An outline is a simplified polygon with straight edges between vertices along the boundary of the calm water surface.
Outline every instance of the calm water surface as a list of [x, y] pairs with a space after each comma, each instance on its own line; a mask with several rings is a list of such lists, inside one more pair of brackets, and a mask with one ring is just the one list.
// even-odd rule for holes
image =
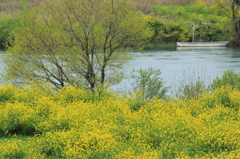
[[[144, 53], [136, 52], [131, 52], [132, 59], [125, 65], [128, 75], [131, 69], [146, 69], [152, 67], [157, 69], [161, 69], [162, 74], [161, 76], [164, 80], [166, 86], [174, 86], [178, 84], [198, 79], [198, 77], [207, 84], [211, 83], [212, 80], [217, 76], [221, 77], [224, 71], [228, 70], [232, 70], [239, 73], [240, 67], [240, 48], [219, 47], [215, 48], [177, 48], [174, 47], [170, 48], [162, 48], [145, 50]], [[125, 87], [129, 87], [129, 81], [125, 80], [124, 81], [114, 87], [114, 88]]]
[[[140, 52], [131, 52], [132, 59], [124, 66], [128, 75], [132, 69], [146, 69], [150, 67], [160, 69], [162, 73], [161, 77], [165, 82], [165, 86], [170, 87], [177, 87], [177, 85], [185, 83], [186, 84], [190, 81], [195, 81], [199, 78], [207, 84], [211, 83], [213, 79], [217, 76], [221, 77], [224, 71], [228, 70], [232, 70], [236, 72], [240, 72], [240, 48], [219, 47], [217, 48], [183, 48], [170, 47], [166, 48], [150, 48], [142, 53]], [[125, 88], [130, 88], [130, 81], [124, 79], [120, 84], [113, 86], [114, 89]], [[0, 60], [2, 64], [0, 67], [0, 72], [2, 72], [2, 68], [3, 64], [1, 58], [5, 54], [1, 53], [0, 56]]]

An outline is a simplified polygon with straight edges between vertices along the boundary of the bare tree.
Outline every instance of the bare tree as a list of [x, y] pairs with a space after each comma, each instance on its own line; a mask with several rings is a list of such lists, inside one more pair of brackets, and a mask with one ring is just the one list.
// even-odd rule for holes
[[145, 41], [151, 35], [142, 20], [143, 19], [140, 13], [136, 11], [128, 0], [61, 0], [50, 1], [50, 0], [43, 6], [35, 8], [33, 12], [26, 11], [22, 17], [21, 27], [16, 29], [13, 33], [13, 39], [9, 41], [10, 44], [8, 48], [9, 55], [5, 57], [6, 69], [6, 78], [15, 82], [27, 83], [30, 81], [45, 81], [49, 82], [59, 89], [67, 84], [84, 87], [88, 87], [94, 90], [97, 85], [114, 84], [120, 81], [123, 75], [120, 72], [122, 64], [127, 61], [127, 57], [126, 50], [131, 46], [135, 46]]

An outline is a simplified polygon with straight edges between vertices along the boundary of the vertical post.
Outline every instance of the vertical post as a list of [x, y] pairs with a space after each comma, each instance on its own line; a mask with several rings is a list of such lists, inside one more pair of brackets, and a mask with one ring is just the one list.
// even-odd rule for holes
[[192, 27], [193, 33], [192, 38], [192, 42], [194, 42], [194, 35], [195, 37], [194, 32], [194, 28], [195, 30], [194, 25], [193, 23]]

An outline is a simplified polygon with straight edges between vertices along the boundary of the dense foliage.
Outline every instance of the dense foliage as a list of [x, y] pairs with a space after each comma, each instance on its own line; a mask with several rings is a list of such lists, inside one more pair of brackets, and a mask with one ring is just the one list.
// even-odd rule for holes
[[20, 89], [10, 85], [6, 85], [0, 88], [0, 158], [120, 158], [203, 158], [216, 158], [220, 159], [231, 158], [240, 158], [240, 153], [239, 149], [240, 131], [239, 119], [240, 111], [240, 91], [227, 86], [220, 87], [211, 93], [205, 93], [200, 95], [198, 99], [180, 100], [173, 99], [165, 100], [156, 99], [144, 100], [141, 108], [137, 110], [134, 109], [134, 105], [139, 103], [139, 94], [132, 94], [132, 96], [126, 97], [121, 96], [108, 90], [104, 91], [101, 95], [95, 94], [79, 89], [67, 87], [57, 92], [46, 86], [44, 90], [36, 86], [31, 86]]
[[[162, 0], [156, 1], [135, 0], [137, 6], [146, 16], [144, 19], [147, 24], [154, 32], [151, 38], [151, 43], [155, 44], [168, 43], [173, 43], [177, 41], [192, 41], [192, 30], [191, 25], [193, 24], [202, 26], [200, 27], [196, 27], [195, 33], [195, 37], [196, 41], [214, 41], [231, 40], [233, 36], [232, 29], [231, 18], [224, 13], [224, 9], [217, 4], [210, 0], [206, 1], [185, 0], [179, 1], [170, 1], [172, 2]], [[13, 0], [8, 2], [8, 3], [4, 1], [0, 3], [4, 7], [0, 13], [0, 30], [2, 34], [0, 38], [0, 42], [6, 41], [6, 39], [13, 28], [13, 21], [15, 21], [19, 18], [12, 13], [8, 13], [8, 11], [17, 12], [21, 7], [22, 3]], [[27, 0], [28, 5], [32, 7], [35, 6], [44, 5], [44, 1]]]
[[6, 43], [8, 38], [10, 37], [10, 34], [13, 29], [16, 28], [17, 24], [18, 24], [16, 20], [9, 18], [11, 17], [5, 16], [1, 17], [0, 15], [0, 48], [3, 48], [4, 47], [4, 43]]
[[199, 25], [195, 29], [195, 41], [219, 41], [230, 40], [231, 36], [231, 31], [230, 20], [225, 15], [220, 12], [218, 6], [208, 6], [204, 3], [198, 3], [194, 4], [185, 6], [181, 6], [155, 5], [153, 8], [153, 14], [146, 16], [145, 20], [148, 24], [148, 26], [154, 30], [154, 34], [151, 40], [152, 43], [172, 43], [178, 41], [192, 41], [192, 25]]
[[239, 46], [240, 44], [240, 1], [238, 0], [216, 0], [217, 4], [219, 5], [226, 16], [231, 20], [231, 24], [233, 32], [232, 34], [233, 38], [232, 43], [234, 43]]

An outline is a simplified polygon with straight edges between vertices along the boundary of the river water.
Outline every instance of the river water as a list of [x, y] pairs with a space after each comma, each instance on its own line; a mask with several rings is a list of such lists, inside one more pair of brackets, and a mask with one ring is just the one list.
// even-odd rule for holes
[[[207, 48], [184, 48], [168, 47], [163, 48], [149, 48], [142, 53], [140, 52], [131, 52], [132, 59], [124, 66], [128, 75], [131, 69], [146, 69], [152, 67], [156, 69], [160, 69], [162, 73], [161, 77], [165, 83], [165, 87], [171, 87], [172, 90], [180, 85], [195, 81], [199, 79], [207, 85], [211, 83], [213, 79], [217, 76], [221, 77], [224, 71], [228, 70], [232, 70], [237, 73], [240, 69], [240, 48], [219, 47]], [[117, 89], [124, 87], [130, 87], [129, 83], [132, 82], [128, 80], [124, 80], [119, 84], [113, 87]]]
[[[236, 72], [236, 73], [240, 71], [240, 48], [221, 47], [207, 48], [187, 48], [165, 47], [161, 47], [159, 48], [148, 48], [141, 52], [130, 52], [132, 59], [128, 63], [124, 65], [127, 74], [129, 75], [132, 69], [146, 69], [152, 67], [156, 69], [160, 69], [162, 73], [161, 77], [165, 83], [165, 87], [170, 87], [172, 91], [182, 84], [187, 84], [191, 82], [195, 81], [199, 79], [207, 85], [211, 83], [213, 79], [217, 76], [221, 77], [224, 71], [228, 70], [232, 70]], [[126, 79], [119, 84], [112, 87], [115, 89], [124, 89], [131, 88], [130, 81]], [[3, 56], [3, 54], [0, 55]], [[0, 70], [1, 73], [1, 67]]]

